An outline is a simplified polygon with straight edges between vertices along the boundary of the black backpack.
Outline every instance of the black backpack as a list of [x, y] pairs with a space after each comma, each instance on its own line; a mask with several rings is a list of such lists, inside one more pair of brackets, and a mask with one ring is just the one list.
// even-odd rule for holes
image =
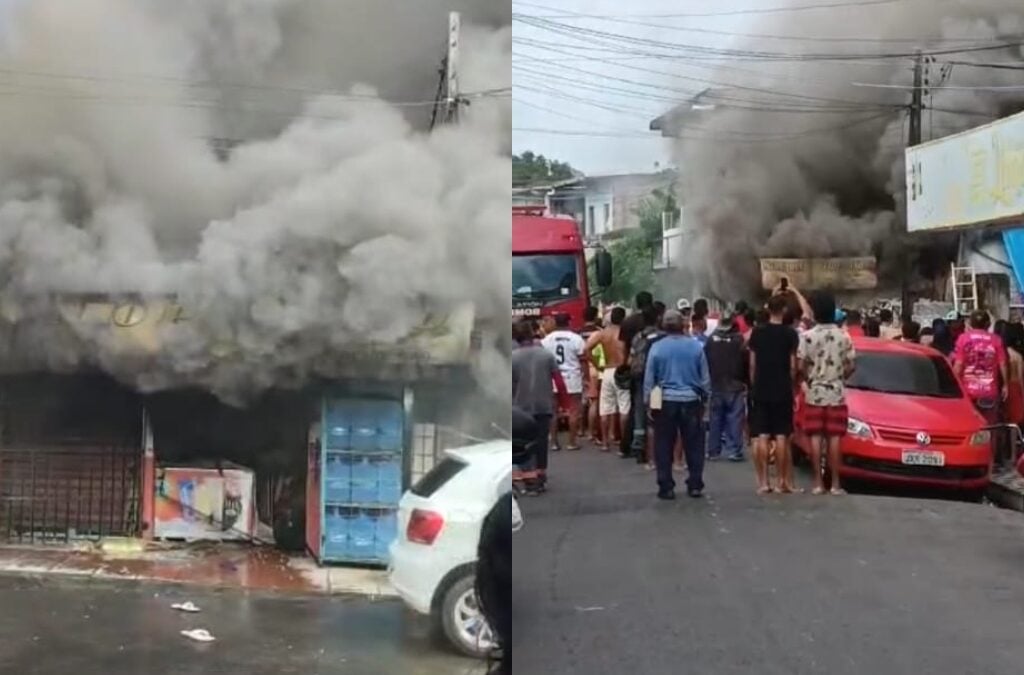
[[649, 352], [652, 345], [663, 337], [664, 335], [656, 331], [647, 332], [646, 330], [634, 336], [630, 352], [630, 372], [633, 378], [638, 381], [642, 381], [645, 373], [647, 358]]

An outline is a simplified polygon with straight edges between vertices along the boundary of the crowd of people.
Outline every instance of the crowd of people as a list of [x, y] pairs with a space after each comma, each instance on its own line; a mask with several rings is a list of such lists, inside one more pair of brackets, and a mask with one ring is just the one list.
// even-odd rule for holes
[[1024, 324], [995, 321], [984, 311], [934, 320], [927, 329], [911, 319], [896, 322], [892, 309], [842, 309], [830, 292], [816, 292], [807, 297], [783, 281], [760, 310], [740, 301], [720, 312], [710, 313], [707, 300], [678, 301], [672, 310], [645, 291], [637, 295], [632, 313], [618, 306], [602, 314], [596, 307], [588, 308], [582, 330], [573, 332], [567, 314], [514, 324], [513, 403], [550, 432], [537, 442], [531, 461], [517, 473], [517, 484], [528, 495], [546, 491], [548, 450], [564, 450], [578, 451], [584, 438], [606, 453], [615, 450], [656, 472], [659, 499], [675, 499], [675, 472], [686, 468], [686, 495], [701, 498], [705, 461], [743, 461], [752, 454], [758, 494], [800, 492], [794, 478], [791, 439], [797, 427], [808, 440], [814, 467], [824, 454], [833, 476], [828, 490], [821, 472], [814, 472], [813, 494], [843, 494], [838, 477], [840, 444], [848, 429], [845, 383], [856, 367], [854, 338], [869, 337], [923, 344], [948, 358], [967, 395], [991, 424], [1024, 422]]

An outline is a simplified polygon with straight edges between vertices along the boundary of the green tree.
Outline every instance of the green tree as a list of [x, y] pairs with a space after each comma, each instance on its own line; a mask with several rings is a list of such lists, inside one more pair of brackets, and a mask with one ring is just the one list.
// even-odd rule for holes
[[654, 249], [639, 229], [628, 233], [620, 239], [610, 243], [607, 248], [612, 257], [613, 284], [604, 290], [603, 299], [607, 302], [622, 302], [631, 303], [636, 294], [643, 290], [651, 290], [654, 280], [653, 260]]
[[654, 262], [660, 254], [663, 235], [662, 213], [673, 212], [673, 217], [677, 222], [681, 212], [672, 187], [665, 189], [656, 189], [634, 209], [639, 219], [639, 227], [608, 243], [607, 247], [613, 258], [613, 284], [604, 291], [603, 298], [609, 302], [631, 302], [637, 293], [644, 290], [653, 291], [655, 283]]
[[547, 159], [542, 155], [538, 155], [530, 151], [526, 151], [519, 155], [513, 155], [513, 187], [524, 187], [532, 185], [573, 178], [577, 173], [568, 163]]
[[663, 233], [663, 213], [672, 213], [673, 221], [678, 222], [681, 211], [674, 193], [674, 188], [670, 187], [666, 189], [655, 189], [648, 198], [644, 199], [636, 208], [635, 212], [639, 218], [640, 228], [646, 240], [652, 244], [656, 249], [660, 249]]

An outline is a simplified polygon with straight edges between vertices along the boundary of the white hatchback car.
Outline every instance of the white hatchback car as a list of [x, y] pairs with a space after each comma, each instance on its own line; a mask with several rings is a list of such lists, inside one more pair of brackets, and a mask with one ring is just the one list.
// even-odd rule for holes
[[389, 574], [392, 585], [409, 606], [418, 613], [432, 616], [436, 625], [455, 648], [467, 655], [481, 657], [490, 653], [495, 646], [491, 632], [479, 609], [475, 592], [475, 570], [480, 532], [483, 521], [498, 499], [512, 490], [511, 441], [499, 440], [445, 451], [444, 458], [403, 496], [399, 504], [398, 522], [399, 536], [391, 546]]

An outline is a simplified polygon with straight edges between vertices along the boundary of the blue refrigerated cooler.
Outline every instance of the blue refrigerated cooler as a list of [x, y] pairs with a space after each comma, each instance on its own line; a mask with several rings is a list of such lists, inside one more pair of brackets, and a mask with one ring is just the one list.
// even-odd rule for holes
[[307, 496], [307, 538], [310, 549], [320, 562], [374, 565], [387, 565], [389, 546], [397, 536], [397, 508], [405, 483], [407, 410], [399, 399], [325, 398], [322, 403], [319, 438], [312, 438]]

